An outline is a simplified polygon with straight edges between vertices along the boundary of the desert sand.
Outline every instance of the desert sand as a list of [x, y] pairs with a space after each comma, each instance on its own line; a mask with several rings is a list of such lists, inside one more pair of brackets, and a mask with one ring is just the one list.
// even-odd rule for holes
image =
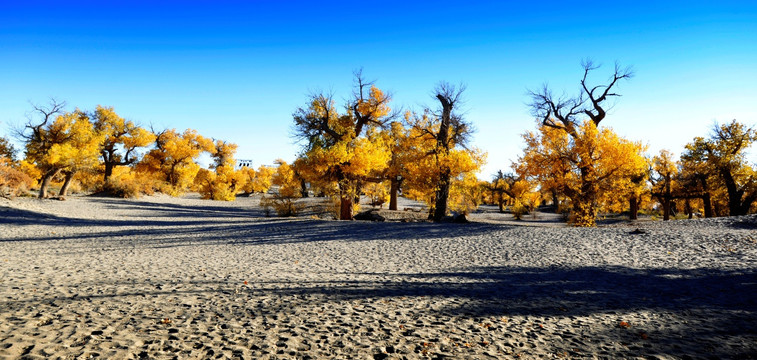
[[494, 214], [473, 215], [469, 224], [435, 224], [423, 222], [339, 222], [306, 217], [290, 218], [266, 217], [255, 196], [227, 203], [161, 196], [126, 199], [73, 196], [64, 201], [22, 198], [11, 201], [0, 199], [0, 358], [57, 359], [92, 358], [206, 359], [211, 358], [310, 359], [413, 359], [418, 358], [523, 359], [542, 358], [757, 359], [757, 217], [645, 222], [585, 229], [557, 226], [520, 226], [512, 221], [498, 223]]

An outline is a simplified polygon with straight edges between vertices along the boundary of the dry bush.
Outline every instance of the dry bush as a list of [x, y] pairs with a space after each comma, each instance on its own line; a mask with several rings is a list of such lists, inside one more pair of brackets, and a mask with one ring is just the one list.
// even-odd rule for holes
[[137, 198], [143, 195], [151, 195], [155, 193], [160, 186], [160, 182], [154, 179], [151, 174], [133, 171], [127, 167], [122, 170], [115, 172], [103, 186], [102, 191], [113, 196], [124, 198]]
[[105, 183], [103, 187], [103, 191], [113, 196], [123, 198], [137, 198], [141, 196], [140, 186], [138, 183], [129, 179], [118, 178], [114, 178]]
[[17, 196], [28, 190], [33, 186], [34, 182], [30, 177], [23, 172], [11, 166], [10, 160], [4, 158], [0, 158], [0, 197], [8, 198], [12, 198]]
[[278, 216], [285, 217], [289, 217], [298, 215], [303, 210], [304, 206], [296, 201], [299, 198], [282, 196], [279, 194], [274, 194], [274, 195], [262, 197], [260, 205], [264, 207], [265, 212], [268, 214], [272, 208], [276, 212]]
[[512, 208], [512, 215], [518, 220], [522, 220], [523, 216], [528, 214], [529, 213], [528, 208], [521, 203], [520, 201], [516, 200], [515, 203]]
[[364, 194], [370, 198], [370, 205], [375, 206], [383, 207], [383, 204], [390, 200], [390, 191], [386, 183], [370, 183], [365, 186], [363, 190]]

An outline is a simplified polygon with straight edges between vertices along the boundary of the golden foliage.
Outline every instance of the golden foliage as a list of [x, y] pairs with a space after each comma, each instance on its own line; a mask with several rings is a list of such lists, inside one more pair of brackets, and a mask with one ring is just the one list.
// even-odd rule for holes
[[409, 113], [405, 117], [415, 117], [415, 121], [411, 127], [404, 132], [396, 131], [398, 140], [397, 151], [399, 160], [396, 172], [404, 177], [403, 186], [405, 196], [418, 201], [423, 201], [430, 207], [435, 206], [435, 193], [439, 185], [442, 169], [448, 170], [451, 181], [449, 204], [450, 210], [465, 213], [475, 209], [481, 202], [481, 194], [475, 174], [485, 162], [486, 154], [474, 148], [453, 148], [443, 152], [436, 151], [437, 142], [435, 138], [428, 134], [438, 128], [438, 124], [433, 123], [427, 115], [419, 117]]
[[614, 203], [623, 199], [636, 189], [632, 178], [645, 171], [647, 164], [641, 153], [645, 150], [643, 146], [620, 137], [608, 128], [598, 129], [592, 121], [586, 120], [575, 132], [575, 138], [563, 130], [545, 126], [540, 127], [538, 132], [529, 132], [523, 135], [526, 147], [516, 166], [518, 173], [525, 177], [535, 179], [543, 189], [553, 189], [570, 198], [573, 207], [572, 222], [578, 226], [594, 226], [597, 211], [609, 209]]
[[162, 183], [156, 180], [148, 173], [136, 171], [129, 167], [121, 167], [114, 169], [113, 174], [105, 184], [103, 190], [114, 196], [126, 198], [139, 198], [142, 194], [151, 195], [160, 189]]
[[203, 199], [208, 199], [226, 201], [233, 201], [236, 197], [237, 189], [244, 181], [244, 174], [234, 169], [235, 164], [234, 155], [238, 145], [219, 140], [214, 143], [214, 149], [211, 150], [211, 156], [214, 162], [211, 166], [215, 171], [213, 172], [206, 169], [200, 169], [194, 179], [194, 187], [201, 195]]
[[711, 198], [714, 212], [719, 215], [744, 215], [750, 212], [757, 204], [757, 169], [746, 160], [747, 149], [757, 140], [757, 130], [734, 120], [732, 122], [715, 126], [709, 138], [696, 137], [693, 142], [686, 145], [685, 153], [681, 156], [683, 171], [689, 180], [689, 187], [697, 188], [692, 192]]
[[389, 96], [372, 84], [368, 93], [364, 95], [362, 79], [358, 77], [358, 95], [354, 103], [348, 105], [348, 113], [339, 114], [331, 97], [320, 94], [312, 96], [307, 108], [298, 110], [294, 115], [296, 135], [307, 142], [306, 148], [295, 164], [298, 176], [316, 188], [340, 198], [340, 219], [351, 219], [353, 200], [359, 200], [355, 193], [362, 183], [383, 180], [391, 158], [390, 137], [382, 127], [391, 109], [388, 104], [392, 100]]
[[262, 165], [256, 170], [246, 167], [239, 170], [243, 180], [242, 191], [247, 194], [256, 193], [267, 193], [272, 185], [272, 178], [277, 169], [269, 166]]
[[4, 157], [0, 157], [0, 197], [11, 198], [18, 196], [31, 188], [34, 182], [28, 175], [14, 167], [10, 159]]
[[132, 121], [128, 121], [117, 115], [112, 107], [105, 107], [98, 105], [93, 115], [93, 123], [96, 131], [104, 137], [100, 145], [100, 152], [106, 182], [110, 176], [114, 167], [121, 165], [128, 165], [136, 161], [136, 149], [140, 147], [146, 147], [155, 141], [155, 135], [151, 132], [145, 129], [135, 125]]
[[151, 174], [157, 180], [161, 181], [160, 191], [173, 196], [177, 196], [189, 189], [201, 167], [194, 161], [204, 152], [215, 152], [215, 145], [212, 140], [201, 136], [194, 129], [188, 129], [180, 134], [174, 128], [159, 133], [156, 138], [156, 148], [147, 153], [138, 165], [137, 170]]
[[278, 166], [275, 173], [272, 177], [272, 183], [277, 188], [273, 195], [265, 197], [261, 200], [261, 205], [267, 209], [272, 208], [276, 211], [279, 216], [295, 216], [302, 210], [303, 206], [296, 201], [301, 196], [300, 191], [300, 181], [296, 178], [294, 168], [279, 158], [276, 162]]
[[376, 182], [367, 184], [363, 189], [364, 194], [370, 199], [370, 204], [374, 206], [383, 206], [383, 204], [389, 201], [390, 196], [389, 191], [389, 187], [386, 181], [380, 183]]

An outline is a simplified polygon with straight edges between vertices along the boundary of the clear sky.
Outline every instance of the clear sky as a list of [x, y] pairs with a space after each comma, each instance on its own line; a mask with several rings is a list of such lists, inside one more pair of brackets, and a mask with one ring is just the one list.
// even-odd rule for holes
[[752, 125], [757, 123], [757, 1], [697, 1], [570, 2], [448, 1], [312, 2], [282, 1], [164, 1], [159, 5], [152, 1], [29, 1], [0, 1], [0, 135], [10, 135], [9, 127], [23, 122], [31, 103], [44, 103], [51, 97], [66, 101], [72, 108], [91, 110], [98, 104], [113, 106], [120, 115], [148, 127], [198, 130], [202, 135], [230, 141], [239, 145], [237, 157], [268, 165], [278, 158], [293, 161], [298, 148], [289, 137], [294, 109], [305, 104], [309, 90], [333, 90], [339, 100], [349, 96], [353, 70], [360, 69], [381, 88], [393, 92], [395, 106], [410, 109], [436, 104], [429, 94], [437, 82], [467, 83], [465, 114], [478, 130], [472, 144], [488, 152], [488, 163], [479, 176], [487, 180], [497, 169], [507, 169], [524, 147], [519, 135], [536, 127], [528, 109], [526, 91], [547, 83], [558, 93], [574, 94], [578, 91], [583, 57], [604, 64], [592, 80], [604, 82], [615, 62], [635, 68], [635, 77], [617, 87], [622, 96], [603, 123], [631, 140], [642, 140], [653, 153], [664, 147], [678, 154], [693, 137], [706, 135], [714, 123], [736, 120]]

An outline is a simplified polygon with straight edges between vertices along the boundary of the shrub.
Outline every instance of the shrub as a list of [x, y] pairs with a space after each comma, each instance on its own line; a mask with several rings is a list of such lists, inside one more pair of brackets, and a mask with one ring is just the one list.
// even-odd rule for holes
[[511, 211], [516, 220], [521, 220], [523, 216], [528, 214], [529, 213], [527, 207], [523, 205], [520, 201], [516, 200], [514, 206], [513, 204], [512, 211]]
[[273, 194], [275, 195], [261, 197], [261, 206], [263, 206], [266, 214], [270, 213], [271, 209], [275, 210], [278, 216], [285, 217], [296, 216], [304, 207], [303, 205], [298, 203], [296, 198], [282, 196], [278, 194]]
[[390, 196], [389, 191], [385, 183], [370, 183], [364, 187], [364, 194], [370, 198], [370, 205], [382, 207], [385, 202], [389, 201]]
[[15, 197], [30, 189], [33, 186], [34, 182], [30, 177], [23, 172], [11, 166], [11, 164], [9, 160], [5, 158], [0, 158], [0, 197], [11, 198]]
[[102, 187], [101, 191], [116, 197], [129, 198], [137, 198], [143, 195], [150, 195], [154, 194], [162, 182], [158, 181], [151, 176], [151, 174], [133, 171], [129, 167], [117, 170]]

